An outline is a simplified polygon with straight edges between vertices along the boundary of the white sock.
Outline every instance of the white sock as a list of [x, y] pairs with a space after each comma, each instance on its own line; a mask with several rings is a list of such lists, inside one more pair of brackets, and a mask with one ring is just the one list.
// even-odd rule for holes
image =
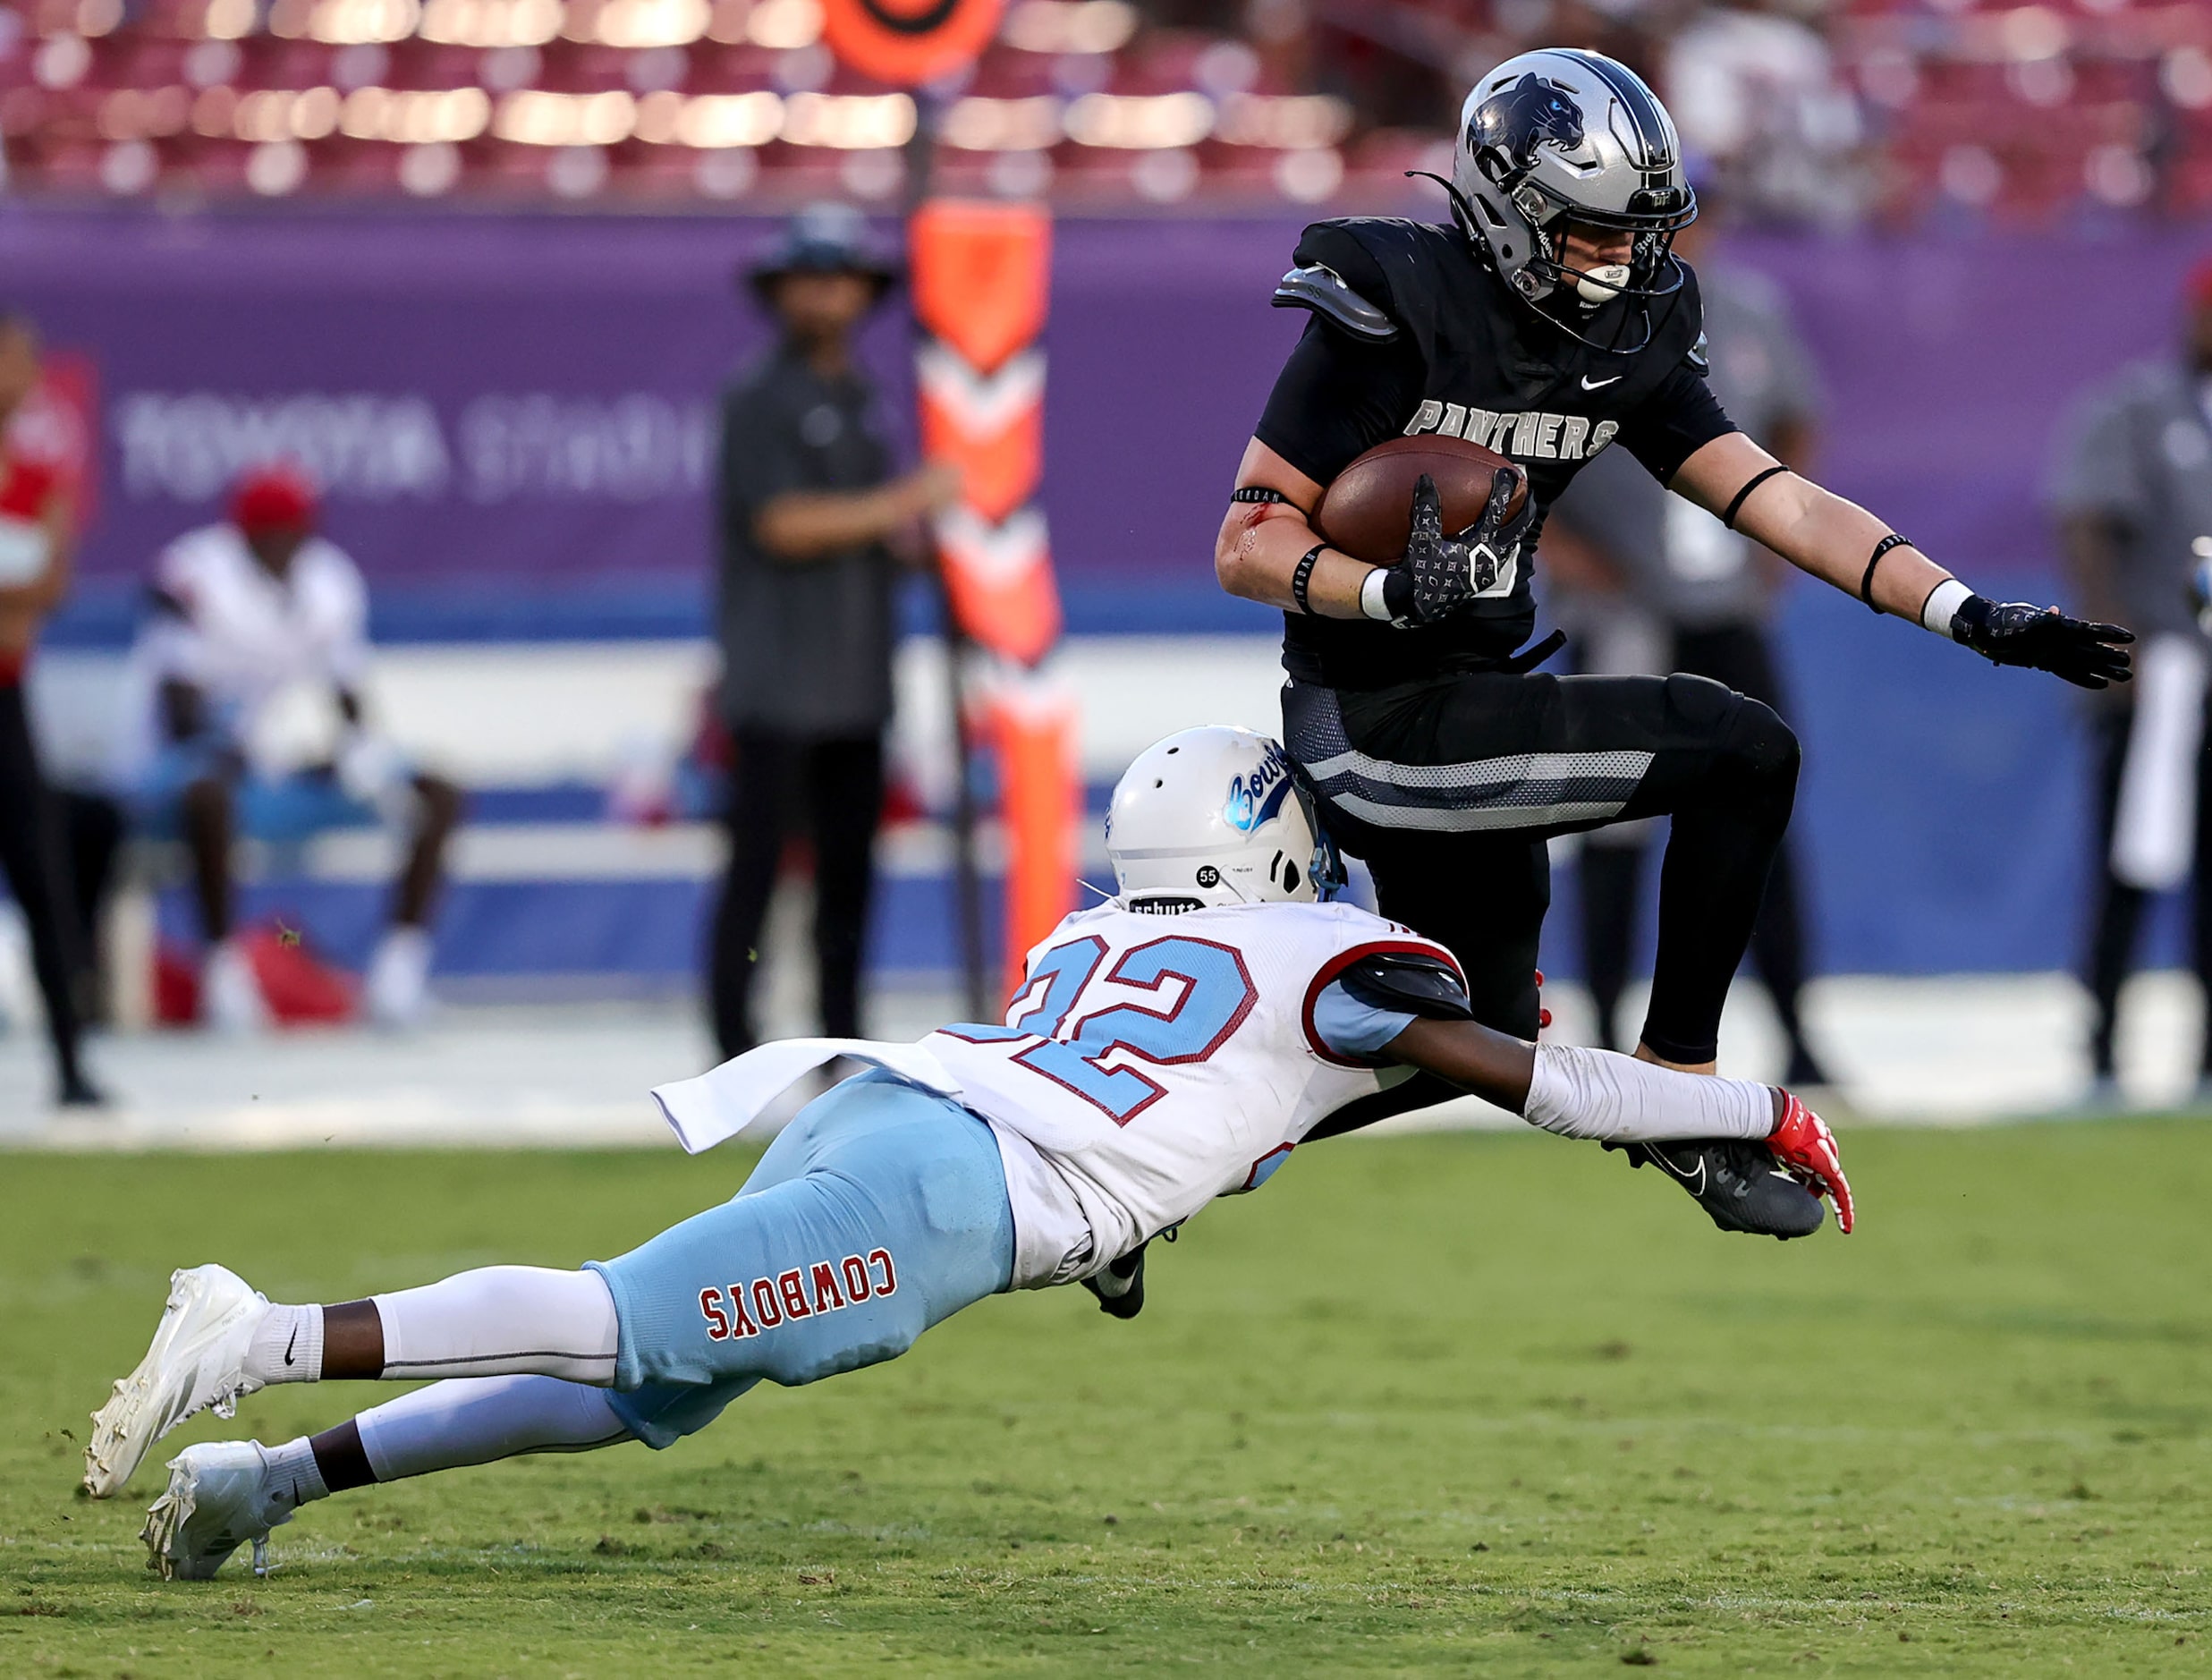
[[1767, 1138], [1776, 1124], [1771, 1089], [1755, 1082], [1668, 1070], [1624, 1055], [1567, 1045], [1539, 1043], [1524, 1116], [1532, 1124], [1569, 1137], [1630, 1141], [1705, 1138]]
[[280, 1489], [289, 1483], [292, 1492], [291, 1503], [295, 1506], [328, 1497], [329, 1492], [312, 1451], [309, 1438], [302, 1436], [278, 1447], [263, 1448], [270, 1485]]
[[382, 1324], [386, 1379], [531, 1373], [602, 1387], [613, 1385], [619, 1326], [611, 1293], [597, 1272], [501, 1265], [462, 1273], [430, 1285], [372, 1297]]
[[245, 1373], [263, 1384], [322, 1381], [324, 1339], [323, 1308], [319, 1305], [293, 1306], [273, 1305], [254, 1333], [243, 1362]]
[[380, 1482], [534, 1452], [589, 1450], [633, 1438], [602, 1389], [538, 1375], [440, 1381], [360, 1414], [355, 1421], [370, 1467]]

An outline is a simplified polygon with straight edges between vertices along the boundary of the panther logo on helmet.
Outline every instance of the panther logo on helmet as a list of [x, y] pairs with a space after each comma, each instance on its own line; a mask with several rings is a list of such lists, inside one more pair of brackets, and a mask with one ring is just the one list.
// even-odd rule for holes
[[1468, 145], [1480, 157], [1504, 157], [1515, 171], [1524, 171], [1533, 165], [1538, 147], [1549, 143], [1569, 151], [1582, 145], [1586, 132], [1582, 113], [1565, 90], [1531, 72], [1509, 87], [1491, 96], [1478, 107], [1469, 123]]

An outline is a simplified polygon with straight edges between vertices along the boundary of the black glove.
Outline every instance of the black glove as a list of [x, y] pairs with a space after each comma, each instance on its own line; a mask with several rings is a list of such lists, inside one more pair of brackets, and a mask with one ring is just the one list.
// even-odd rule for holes
[[2097, 691], [2131, 678], [2131, 658], [2123, 648], [2135, 640], [2134, 633], [2121, 625], [2077, 620], [2058, 611], [2021, 602], [1998, 603], [1971, 594], [1956, 608], [1952, 627], [1954, 639], [2000, 666], [2027, 666], [2047, 671], [2076, 685]]
[[1535, 516], [1535, 496], [1528, 496], [1519, 514], [1508, 520], [1505, 510], [1518, 481], [1516, 474], [1501, 469], [1495, 475], [1492, 491], [1483, 513], [1472, 526], [1453, 538], [1443, 534], [1440, 497], [1429, 475], [1421, 475], [1413, 495], [1411, 539], [1404, 558], [1387, 572], [1383, 587], [1384, 603], [1396, 625], [1427, 624], [1448, 616], [1511, 573]]

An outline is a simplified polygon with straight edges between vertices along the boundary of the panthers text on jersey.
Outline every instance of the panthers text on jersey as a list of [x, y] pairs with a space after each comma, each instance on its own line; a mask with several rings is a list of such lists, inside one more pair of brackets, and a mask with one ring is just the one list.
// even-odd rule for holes
[[[1356, 455], [1393, 436], [1445, 432], [1484, 445], [1525, 467], [1539, 508], [1547, 506], [1585, 462], [1612, 445], [1626, 447], [1663, 482], [1698, 447], [1733, 428], [1707, 387], [1697, 281], [1686, 269], [1681, 292], [1651, 305], [1650, 343], [1634, 352], [1600, 350], [1564, 334], [1512, 291], [1455, 227], [1389, 218], [1350, 218], [1307, 227], [1292, 259], [1300, 268], [1325, 270], [1387, 321], [1388, 337], [1356, 332], [1318, 310], [1273, 391], [1255, 436], [1299, 471], [1326, 486]], [[1360, 689], [1386, 686], [1446, 671], [1493, 668], [1529, 636], [1535, 619], [1532, 539], [1517, 567], [1461, 613], [1440, 624], [1403, 630], [1369, 621], [1286, 615], [1284, 666], [1299, 679]], [[1605, 343], [1615, 318], [1648, 306], [1617, 300], [1593, 313], [1586, 335]], [[1302, 304], [1309, 294], [1284, 290], [1277, 301]]]
[[921, 1041], [962, 1084], [959, 1099], [999, 1133], [1016, 1217], [1015, 1286], [1038, 1286], [1082, 1277], [1193, 1214], [1215, 1196], [1258, 1187], [1321, 1118], [1405, 1073], [1331, 1048], [1315, 1017], [1336, 977], [1370, 953], [1419, 953], [1457, 966], [1445, 948], [1348, 904], [1266, 904], [1202, 908], [1164, 918], [1106, 904], [1069, 916], [1028, 955], [1024, 979], [1002, 1026], [950, 1025]]

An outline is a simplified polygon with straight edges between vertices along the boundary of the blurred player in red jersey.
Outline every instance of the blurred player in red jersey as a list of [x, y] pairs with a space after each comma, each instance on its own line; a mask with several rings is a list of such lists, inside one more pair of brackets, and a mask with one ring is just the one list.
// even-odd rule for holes
[[[431, 947], [428, 920], [443, 873], [444, 849], [463, 806], [458, 787], [412, 768], [391, 742], [369, 727], [360, 692], [369, 658], [366, 589], [355, 563], [319, 532], [317, 489], [297, 467], [273, 462], [248, 471], [234, 486], [229, 519], [182, 535], [158, 557], [152, 593], [155, 613], [134, 654], [148, 700], [132, 797], [143, 828], [181, 836], [192, 855], [199, 910], [209, 949], [202, 980], [202, 1017], [223, 1031], [249, 1031], [267, 1023], [270, 1012], [246, 951], [233, 937], [233, 841], [240, 833], [265, 840], [296, 840], [329, 828], [392, 821], [410, 834], [390, 925], [370, 961], [364, 996], [370, 1016], [386, 1025], [410, 1025], [425, 1009]], [[254, 762], [255, 726], [279, 695], [302, 683], [327, 692], [342, 726], [331, 761], [301, 769]]]
[[101, 1096], [85, 1077], [79, 1056], [79, 1022], [72, 990], [72, 979], [81, 968], [57, 808], [44, 780], [28, 724], [22, 683], [40, 625], [67, 592], [72, 574], [72, 497], [52, 464], [27, 457], [7, 437], [7, 426], [36, 387], [41, 369], [35, 327], [21, 315], [0, 314], [0, 868], [24, 915], [55, 1060], [58, 1103], [67, 1107], [97, 1105]]

